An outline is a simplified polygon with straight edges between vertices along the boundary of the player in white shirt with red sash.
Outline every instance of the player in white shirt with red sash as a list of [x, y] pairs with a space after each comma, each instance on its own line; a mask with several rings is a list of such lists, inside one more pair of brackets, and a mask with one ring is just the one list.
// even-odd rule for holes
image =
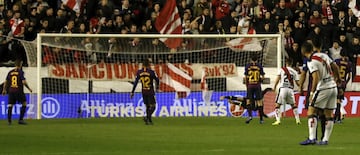
[[302, 45], [302, 53], [305, 57], [309, 59], [308, 64], [309, 71], [312, 78], [312, 86], [310, 90], [309, 102], [308, 117], [308, 121], [309, 135], [308, 139], [300, 143], [300, 145], [307, 145], [316, 144], [316, 139], [317, 115], [317, 110], [323, 110], [326, 120], [325, 131], [324, 136], [318, 144], [321, 145], [327, 145], [333, 128], [334, 123], [332, 116], [333, 111], [336, 107], [337, 97], [337, 85], [336, 81], [339, 80], [339, 72], [338, 67], [334, 61], [326, 54], [322, 53], [313, 52], [313, 45], [307, 42]]
[[[275, 115], [276, 121], [271, 125], [280, 125], [281, 121], [281, 115], [280, 106], [283, 104], [290, 104], [292, 107], [293, 111], [296, 121], [297, 124], [301, 124], [300, 121], [299, 116], [295, 102], [294, 91], [294, 85], [295, 83], [298, 87], [299, 85], [299, 76], [296, 70], [290, 67], [292, 63], [292, 59], [287, 59], [286, 62], [286, 66], [281, 68], [278, 73], [277, 78], [275, 82], [273, 90], [278, 90], [277, 92], [276, 101]], [[277, 89], [277, 86], [280, 82], [279, 88]]]

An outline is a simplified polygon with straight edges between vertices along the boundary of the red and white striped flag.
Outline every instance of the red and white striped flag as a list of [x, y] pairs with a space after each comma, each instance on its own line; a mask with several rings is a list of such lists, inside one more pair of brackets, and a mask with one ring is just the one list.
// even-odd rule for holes
[[81, 12], [85, 3], [86, 3], [86, 0], [62, 0], [62, 3], [66, 5], [68, 7], [76, 12]]
[[[233, 39], [227, 42], [226, 45], [230, 47], [232, 50], [237, 52], [244, 51], [258, 51], [262, 50], [262, 47], [258, 39], [256, 38], [252, 38], [248, 37], [250, 38], [239, 38]], [[250, 29], [248, 32], [248, 34], [256, 34], [256, 31], [254, 29]]]
[[167, 63], [162, 75], [162, 78], [160, 82], [160, 90], [164, 92], [176, 92], [176, 98], [183, 98], [187, 97], [190, 93], [190, 87], [192, 79], [192, 77], [174, 65], [170, 63]]
[[[155, 25], [156, 28], [160, 34], [182, 34], [182, 28], [181, 21], [176, 4], [176, 0], [167, 0], [166, 3], [160, 12], [158, 17], [156, 18]], [[179, 38], [160, 38], [161, 41], [164, 42], [167, 47], [172, 48], [176, 48], [180, 46], [183, 39]]]

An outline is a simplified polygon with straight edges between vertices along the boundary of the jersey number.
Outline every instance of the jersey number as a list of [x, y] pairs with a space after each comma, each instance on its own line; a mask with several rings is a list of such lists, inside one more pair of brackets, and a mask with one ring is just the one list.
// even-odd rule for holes
[[346, 70], [347, 67], [345, 66], [340, 66], [339, 70], [340, 78], [343, 79], [345, 78]]
[[142, 81], [143, 88], [148, 88], [146, 89], [150, 88], [150, 78], [146, 76], [147, 77], [140, 77], [141, 83]]
[[[288, 76], [289, 75], [285, 75], [284, 82], [286, 83], [290, 83]], [[292, 79], [293, 79], [293, 75], [290, 75]]]
[[18, 87], [17, 76], [12, 76], [11, 79], [11, 87]]
[[253, 83], [254, 82], [258, 82], [260, 77], [260, 72], [258, 71], [249, 71], [248, 75], [249, 73], [249, 80], [248, 78], [249, 82]]

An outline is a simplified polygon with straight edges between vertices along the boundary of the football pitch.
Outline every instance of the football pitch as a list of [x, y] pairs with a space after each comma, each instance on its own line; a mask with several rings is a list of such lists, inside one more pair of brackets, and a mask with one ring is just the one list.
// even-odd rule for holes
[[257, 155], [279, 155], [283, 154], [294, 155], [315, 155], [319, 154], [334, 155], [352, 155], [360, 153], [360, 131], [360, 118], [346, 118], [343, 124], [336, 124], [328, 146], [301, 146], [297, 144], [308, 136], [307, 121], [304, 117], [301, 125], [296, 125], [293, 118], [285, 118], [280, 126], [271, 126], [272, 119], [266, 119], [264, 124], [260, 125], [257, 117], [249, 124], [244, 124], [245, 118], [221, 117], [179, 117], [177, 118], [154, 118], [154, 125], [150, 126], [145, 126], [141, 118], [122, 118], [76, 119], [28, 120], [29, 125], [21, 126], [14, 121], [13, 125], [8, 126], [5, 120], [0, 120], [0, 155], [106, 155], [110, 154], [119, 155], [139, 155], [143, 154], [150, 155], [154, 154], [159, 155], [207, 155], [211, 154], [224, 155], [238, 154]]

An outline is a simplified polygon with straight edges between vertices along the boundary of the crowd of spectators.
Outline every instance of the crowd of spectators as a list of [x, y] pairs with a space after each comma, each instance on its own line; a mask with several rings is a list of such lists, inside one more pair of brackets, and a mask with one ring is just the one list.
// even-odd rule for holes
[[[184, 34], [246, 34], [254, 30], [259, 34], [268, 34], [279, 33], [283, 35], [283, 43], [288, 56], [294, 59], [296, 64], [300, 65], [303, 63], [300, 51], [301, 44], [306, 40], [316, 38], [322, 42], [323, 48], [328, 50], [330, 55], [337, 59], [341, 50], [345, 50], [352, 62], [360, 51], [359, 39], [360, 31], [360, 21], [348, 6], [349, 0], [177, 0], [178, 9], [181, 19]], [[3, 36], [0, 41], [0, 61], [4, 62], [18, 58], [26, 59], [24, 51], [19, 43], [13, 40], [12, 38], [30, 41], [36, 39], [36, 33], [65, 33], [108, 34], [113, 33], [117, 34], [158, 33], [154, 24], [166, 0], [89, 0], [84, 4], [83, 9], [75, 11], [63, 4], [58, 0], [6, 0], [0, 7], [0, 34]], [[98, 61], [103, 60], [117, 52], [123, 50], [127, 51], [138, 50], [141, 44], [148, 46], [147, 52], [165, 51], [169, 52], [186, 51], [190, 43], [185, 40], [178, 49], [168, 49], [159, 39], [143, 40], [135, 38], [125, 42], [127, 49], [115, 39], [111, 38], [105, 41], [96, 40], [99, 45], [95, 45], [94, 40], [86, 39], [80, 43], [86, 47], [101, 50], [108, 50], [109, 52], [102, 56], [97, 56]], [[51, 48], [44, 52], [44, 62], [53, 63], [59, 54], [59, 49]], [[82, 54], [73, 54], [74, 59], [81, 59]], [[171, 59], [173, 55], [167, 55], [164, 59]], [[91, 53], [85, 53], [85, 56], [92, 57]], [[201, 46], [206, 46], [206, 42], [200, 42]], [[117, 43], [122, 46], [113, 46]]]

